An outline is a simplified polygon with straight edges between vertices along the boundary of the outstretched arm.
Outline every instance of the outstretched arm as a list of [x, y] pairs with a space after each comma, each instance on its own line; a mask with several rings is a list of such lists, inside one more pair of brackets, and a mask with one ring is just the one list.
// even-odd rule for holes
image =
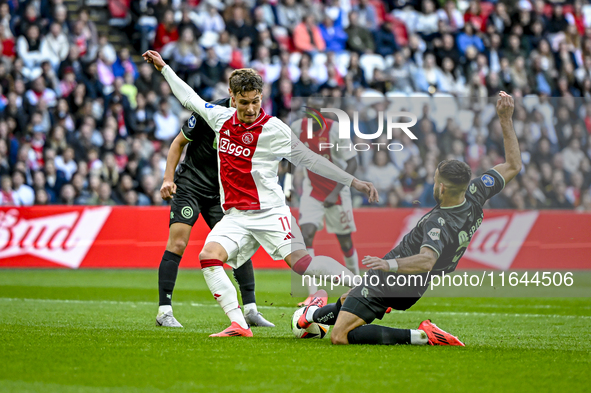
[[505, 158], [506, 162], [493, 167], [504, 179], [506, 184], [514, 178], [520, 171], [522, 167], [522, 163], [518, 140], [513, 127], [512, 118], [514, 107], [514, 102], [512, 97], [501, 90], [497, 104], [497, 113], [499, 117], [503, 134], [505, 153]]
[[386, 260], [376, 257], [367, 256], [361, 261], [364, 265], [371, 269], [389, 272], [395, 272], [401, 274], [418, 274], [430, 272], [438, 259], [437, 253], [432, 249], [426, 246], [423, 246], [418, 254], [402, 258]]
[[188, 85], [181, 79], [176, 74], [171, 67], [166, 64], [159, 53], [157, 51], [149, 50], [142, 55], [147, 62], [153, 64], [156, 70], [160, 71], [169, 84], [173, 93], [175, 96], [185, 108], [198, 113], [205, 118], [205, 106], [206, 102]]

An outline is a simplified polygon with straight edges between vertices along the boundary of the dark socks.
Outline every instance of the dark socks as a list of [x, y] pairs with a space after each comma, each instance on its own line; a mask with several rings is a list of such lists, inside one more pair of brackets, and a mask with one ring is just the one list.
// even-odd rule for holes
[[239, 286], [241, 294], [243, 304], [256, 303], [255, 290], [255, 283], [254, 272], [252, 262], [250, 259], [239, 268], [233, 270], [234, 277]]
[[342, 305], [341, 298], [339, 298], [336, 303], [330, 304], [320, 308], [314, 312], [313, 317], [314, 322], [320, 323], [328, 325], [334, 325], [340, 311]]
[[169, 251], [165, 251], [162, 258], [159, 268], [158, 273], [159, 301], [159, 305], [171, 305], [172, 295], [176, 281], [180, 262], [182, 257]]
[[351, 330], [348, 334], [348, 340], [350, 344], [362, 344], [385, 345], [410, 344], [411, 337], [409, 329], [400, 329], [392, 328], [376, 325], [364, 325]]

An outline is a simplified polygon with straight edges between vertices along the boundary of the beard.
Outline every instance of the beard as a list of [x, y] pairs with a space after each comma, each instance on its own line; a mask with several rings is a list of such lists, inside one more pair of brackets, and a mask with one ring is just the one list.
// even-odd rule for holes
[[435, 189], [433, 193], [434, 198], [437, 203], [437, 204], [441, 204], [440, 194], [438, 189]]

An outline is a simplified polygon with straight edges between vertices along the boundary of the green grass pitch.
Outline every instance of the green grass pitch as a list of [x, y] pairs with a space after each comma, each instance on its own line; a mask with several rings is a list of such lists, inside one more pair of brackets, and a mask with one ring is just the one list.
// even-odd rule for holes
[[387, 314], [381, 324], [414, 329], [423, 319], [430, 318], [442, 328], [456, 335], [466, 343], [466, 347], [360, 346], [333, 347], [328, 340], [297, 340], [290, 334], [289, 321], [299, 299], [290, 297], [290, 277], [288, 271], [256, 271], [259, 310], [278, 327], [273, 329], [253, 328], [254, 338], [208, 338], [210, 334], [228, 327], [228, 320], [210, 294], [199, 271], [184, 270], [180, 271], [175, 297], [175, 315], [186, 328], [170, 329], [154, 327], [157, 306], [157, 271], [116, 270], [0, 270], [0, 392], [339, 392], [506, 392], [553, 391], [570, 392], [589, 391], [591, 379], [591, 298], [423, 298], [410, 311]]

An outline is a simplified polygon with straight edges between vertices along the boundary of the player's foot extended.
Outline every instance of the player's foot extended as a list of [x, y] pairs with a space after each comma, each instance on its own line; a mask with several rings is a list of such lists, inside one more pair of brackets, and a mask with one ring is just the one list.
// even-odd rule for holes
[[261, 313], [253, 310], [250, 311], [250, 312], [244, 315], [245, 319], [249, 326], [264, 327], [274, 327], [276, 326], [272, 323], [266, 320]]
[[465, 346], [458, 338], [444, 331], [431, 322], [431, 320], [425, 320], [419, 325], [418, 329], [422, 330], [426, 333], [429, 340], [429, 345], [440, 345], [461, 346]]
[[315, 294], [311, 294], [313, 295], [309, 295], [303, 302], [298, 303], [298, 307], [307, 306], [310, 304], [313, 299]]
[[231, 326], [219, 333], [210, 335], [210, 337], [230, 337], [237, 336], [248, 337], [252, 337], [253, 334], [250, 328], [246, 329], [242, 328], [237, 322], [232, 322]]
[[388, 314], [391, 313], [392, 309], [391, 307], [388, 307], [385, 312], [386, 313]]
[[175, 318], [173, 315], [172, 311], [171, 311], [157, 315], [156, 320], [156, 326], [169, 327], [183, 327]]
[[322, 307], [327, 304], [328, 296], [326, 290], [318, 290], [315, 294], [311, 295], [313, 297], [311, 301], [305, 308], [297, 323], [298, 327], [302, 329], [306, 329], [312, 324], [306, 318], [307, 313], [310, 307], [314, 306], [318, 307]]

